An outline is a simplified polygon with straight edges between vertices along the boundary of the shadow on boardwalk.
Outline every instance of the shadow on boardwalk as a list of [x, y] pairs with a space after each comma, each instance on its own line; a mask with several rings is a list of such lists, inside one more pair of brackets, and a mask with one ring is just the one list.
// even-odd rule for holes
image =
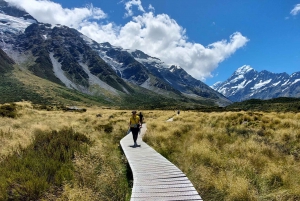
[[143, 127], [137, 141], [138, 146], [133, 146], [133, 140], [131, 132], [123, 138], [120, 143], [128, 161], [133, 174], [133, 186], [131, 198], [131, 201], [140, 201], [145, 200], [149, 201], [154, 200], [202, 200], [200, 196], [190, 181], [182, 171], [144, 142], [141, 140], [146, 131], [146, 124], [143, 124]]

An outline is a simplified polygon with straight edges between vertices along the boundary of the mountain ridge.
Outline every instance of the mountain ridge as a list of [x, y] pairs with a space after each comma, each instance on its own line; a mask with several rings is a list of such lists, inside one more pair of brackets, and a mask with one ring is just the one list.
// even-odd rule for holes
[[218, 82], [211, 86], [213, 89], [221, 93], [232, 101], [237, 102], [246, 100], [251, 99], [261, 99], [263, 100], [281, 97], [300, 97], [300, 71], [293, 73], [290, 75], [284, 72], [282, 73], [273, 73], [265, 70], [258, 72], [253, 68], [247, 65], [244, 65], [236, 70], [226, 81], [222, 82]]
[[180, 67], [173, 65], [169, 66], [165, 64], [158, 58], [150, 56], [139, 50], [130, 50], [120, 47], [116, 47], [108, 43], [98, 43], [87, 37], [76, 30], [62, 25], [53, 25], [39, 22], [25, 12], [16, 8], [12, 9], [5, 1], [0, 0], [0, 29], [2, 42], [0, 46], [6, 53], [10, 57], [22, 68], [41, 78], [83, 93], [94, 96], [101, 95], [107, 95], [118, 99], [127, 95], [132, 97], [137, 91], [140, 95], [148, 90], [155, 96], [164, 96], [167, 98], [188, 101], [195, 103], [203, 104], [203, 101], [213, 105], [225, 106], [231, 103], [228, 99], [200, 81], [195, 79]]

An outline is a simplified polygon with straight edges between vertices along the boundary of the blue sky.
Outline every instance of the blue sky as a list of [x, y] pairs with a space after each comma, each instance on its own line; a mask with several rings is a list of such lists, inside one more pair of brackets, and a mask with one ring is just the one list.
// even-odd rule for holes
[[289, 74], [300, 71], [300, 0], [186, 0], [108, 0], [30, 0], [22, 1], [16, 0], [5, 0], [22, 7], [39, 21], [55, 24], [63, 24], [77, 29], [91, 38], [99, 42], [109, 42], [114, 45], [132, 49], [139, 49], [152, 56], [158, 57], [168, 64], [178, 64], [194, 77], [210, 85], [218, 81], [225, 81], [238, 68], [244, 65], [248, 65], [258, 71], [266, 70], [276, 73], [286, 72]]

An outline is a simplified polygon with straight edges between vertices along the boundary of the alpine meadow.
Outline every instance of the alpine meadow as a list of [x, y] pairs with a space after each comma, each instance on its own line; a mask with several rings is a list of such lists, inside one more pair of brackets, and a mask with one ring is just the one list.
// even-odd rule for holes
[[[175, 110], [143, 110], [148, 129], [143, 140], [182, 170], [191, 181], [204, 200], [298, 200], [300, 196], [299, 160], [300, 156], [300, 118], [299, 113], [289, 112], [226, 111], [220, 112], [183, 111], [178, 116]], [[0, 136], [1, 150], [1, 200], [19, 199], [44, 200], [129, 200], [132, 184], [131, 171], [118, 142], [126, 135], [128, 122], [131, 111], [96, 107], [86, 107], [86, 112], [66, 111], [53, 107], [40, 107], [27, 102], [20, 102], [13, 104], [6, 104], [1, 106]], [[165, 121], [173, 117], [171, 122]]]
[[216, 201], [300, 201], [300, 118], [299, 23], [300, 5], [297, 0], [283, 1], [243, 1], [233, 0], [229, 2], [217, 1], [126, 0], [86, 1], [45, 0], [0, 0], [0, 201], [130, 201], [183, 200]]

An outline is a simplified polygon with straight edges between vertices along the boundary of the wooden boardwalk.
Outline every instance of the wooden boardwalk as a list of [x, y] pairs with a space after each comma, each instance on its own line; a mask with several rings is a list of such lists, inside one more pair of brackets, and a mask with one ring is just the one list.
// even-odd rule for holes
[[146, 124], [143, 124], [143, 127], [137, 141], [138, 146], [134, 148], [132, 134], [130, 133], [123, 138], [120, 143], [130, 165], [133, 175], [133, 188], [132, 190], [131, 201], [139, 201], [146, 200], [144, 201], [170, 200], [202, 200], [202, 199], [190, 181], [182, 171], [169, 161], [141, 140], [146, 130]]

